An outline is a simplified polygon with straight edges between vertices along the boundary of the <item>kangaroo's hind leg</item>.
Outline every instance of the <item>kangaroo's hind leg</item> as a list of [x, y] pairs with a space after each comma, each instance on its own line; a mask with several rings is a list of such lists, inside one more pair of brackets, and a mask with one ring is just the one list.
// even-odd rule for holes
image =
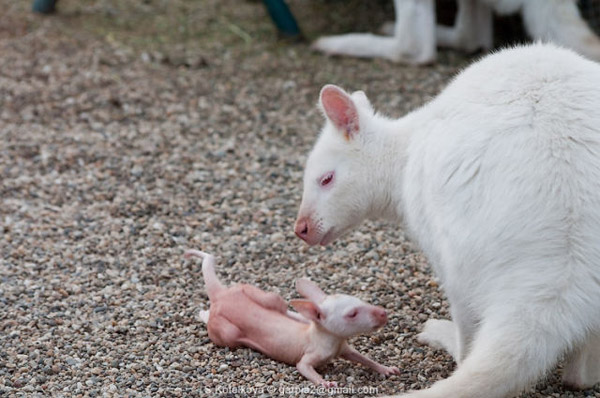
[[358, 57], [381, 57], [397, 62], [412, 64], [425, 64], [433, 62], [436, 57], [435, 30], [435, 2], [431, 0], [394, 0], [396, 20], [394, 26], [393, 36], [382, 36], [365, 33], [354, 33], [341, 35], [321, 37], [313, 44], [313, 48], [331, 55], [346, 55]]
[[566, 348], [567, 342], [560, 328], [555, 325], [540, 325], [537, 319], [529, 319], [521, 312], [510, 314], [496, 314], [482, 321], [468, 354], [451, 377], [437, 382], [431, 387], [424, 390], [411, 392], [400, 397], [407, 398], [482, 398], [503, 398], [514, 395], [535, 382], [554, 366]]
[[481, 49], [488, 50], [492, 48], [493, 44], [493, 29], [492, 10], [482, 2], [477, 0], [458, 0], [458, 11], [454, 26], [450, 27], [438, 25], [436, 30], [437, 44], [443, 47], [448, 47], [469, 52], [471, 52]]

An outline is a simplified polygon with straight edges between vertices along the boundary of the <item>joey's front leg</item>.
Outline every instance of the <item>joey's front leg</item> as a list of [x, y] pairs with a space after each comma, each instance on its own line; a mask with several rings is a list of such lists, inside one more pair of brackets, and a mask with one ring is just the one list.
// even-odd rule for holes
[[400, 374], [400, 370], [396, 367], [390, 367], [382, 365], [355, 350], [355, 349], [346, 344], [342, 347], [341, 357], [348, 360], [362, 364], [374, 370], [383, 375], [387, 376], [395, 374]]
[[296, 366], [299, 372], [305, 377], [313, 383], [317, 385], [321, 385], [327, 388], [331, 387], [335, 387], [338, 385], [334, 382], [329, 382], [323, 379], [321, 375], [314, 369], [314, 365], [310, 357], [304, 356], [301, 360]]

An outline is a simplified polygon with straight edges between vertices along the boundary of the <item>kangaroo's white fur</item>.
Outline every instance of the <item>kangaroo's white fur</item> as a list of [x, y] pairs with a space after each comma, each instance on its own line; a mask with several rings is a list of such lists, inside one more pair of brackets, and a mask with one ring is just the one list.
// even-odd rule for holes
[[[412, 237], [424, 251], [440, 280], [450, 303], [452, 322], [429, 320], [419, 340], [448, 350], [459, 365], [453, 375], [425, 390], [410, 393], [405, 397], [468, 398], [513, 396], [543, 376], [565, 354], [564, 382], [577, 387], [589, 387], [600, 381], [600, 65], [555, 46], [539, 44], [500, 51], [466, 68], [434, 101], [396, 121], [375, 114], [362, 93], [350, 96], [336, 86], [326, 86], [321, 93], [321, 102], [328, 120], [307, 162], [297, 232], [306, 242], [326, 244], [368, 217], [404, 221]], [[358, 130], [350, 134], [337, 117], [336, 112], [358, 118]], [[326, 186], [321, 186], [319, 176], [333, 172], [336, 178]], [[358, 108], [344, 114], [346, 106]]]
[[396, 22], [383, 28], [389, 37], [357, 33], [319, 38], [314, 44], [314, 48], [329, 54], [341, 54], [362, 57], [379, 57], [410, 64], [426, 64], [436, 60], [436, 46], [449, 47], [470, 52], [480, 49], [489, 50], [493, 44], [492, 10], [503, 15], [521, 12], [528, 35], [537, 40], [550, 41], [573, 49], [591, 59], [600, 60], [600, 39], [589, 28], [581, 17], [575, 0], [458, 0], [458, 11], [454, 27], [435, 25], [435, 0], [394, 0]]

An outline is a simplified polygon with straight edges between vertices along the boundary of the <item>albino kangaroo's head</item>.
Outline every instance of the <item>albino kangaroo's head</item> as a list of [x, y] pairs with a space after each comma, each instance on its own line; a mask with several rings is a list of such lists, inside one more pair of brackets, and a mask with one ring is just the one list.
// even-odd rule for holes
[[377, 156], [375, 149], [378, 136], [374, 131], [384, 118], [376, 116], [368, 99], [361, 90], [350, 95], [335, 85], [327, 85], [321, 90], [319, 104], [326, 117], [325, 125], [316, 144], [309, 155], [304, 173], [304, 188], [302, 201], [295, 226], [295, 234], [310, 245], [326, 245], [358, 224], [369, 215], [373, 205], [373, 199], [376, 194], [371, 190], [378, 182], [373, 173], [374, 166]]
[[308, 319], [315, 322], [333, 334], [344, 338], [348, 338], [360, 334], [372, 332], [384, 326], [387, 322], [387, 313], [382, 307], [370, 305], [355, 297], [343, 294], [327, 295], [314, 283], [305, 278], [296, 281], [296, 290], [307, 300], [291, 300], [290, 304], [300, 313]]

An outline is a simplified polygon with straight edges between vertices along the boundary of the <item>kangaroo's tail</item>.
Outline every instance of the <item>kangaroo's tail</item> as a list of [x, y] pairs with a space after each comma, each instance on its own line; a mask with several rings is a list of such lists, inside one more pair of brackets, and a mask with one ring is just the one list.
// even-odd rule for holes
[[215, 294], [224, 287], [219, 280], [215, 272], [215, 258], [211, 255], [198, 250], [189, 250], [185, 252], [184, 257], [187, 258], [195, 257], [203, 259], [202, 266], [202, 271], [205, 282], [207, 293], [210, 300], [212, 301]]

